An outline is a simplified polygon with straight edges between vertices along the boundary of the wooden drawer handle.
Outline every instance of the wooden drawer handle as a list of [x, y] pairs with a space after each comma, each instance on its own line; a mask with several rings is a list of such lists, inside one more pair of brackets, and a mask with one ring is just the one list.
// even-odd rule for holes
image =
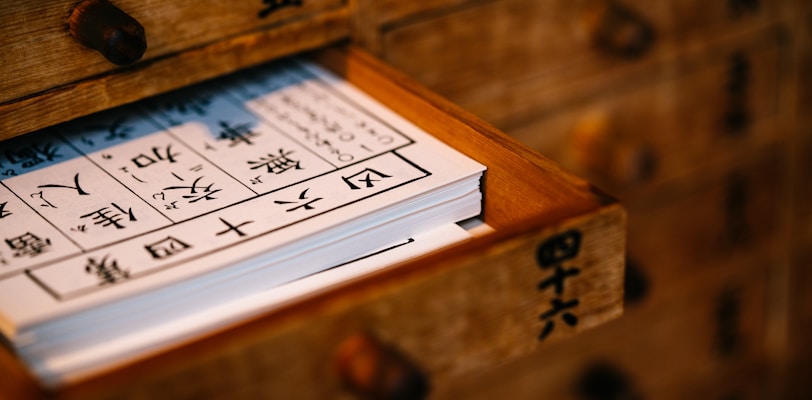
[[74, 38], [84, 45], [101, 53], [108, 60], [117, 65], [128, 65], [140, 60], [147, 48], [145, 30], [139, 22], [106, 0], [86, 0], [79, 3], [73, 10], [69, 19], [69, 31]]
[[337, 370], [344, 384], [354, 392], [363, 398], [389, 400], [414, 400], [426, 398], [429, 391], [429, 383], [424, 374], [409, 360], [402, 354], [394, 348], [383, 344], [379, 340], [367, 333], [359, 333], [346, 338], [340, 345], [335, 359]]
[[627, 258], [625, 263], [624, 286], [624, 305], [635, 305], [641, 303], [647, 297], [651, 290], [651, 285], [650, 280], [645, 271], [636, 261]]
[[630, 375], [615, 364], [605, 360], [597, 360], [587, 364], [576, 381], [574, 391], [578, 400], [611, 399], [617, 399], [638, 400], [643, 399], [635, 387], [635, 383]]
[[654, 43], [655, 37], [654, 29], [645, 19], [627, 7], [614, 0], [596, 0], [587, 10], [584, 14], [584, 25], [594, 46], [604, 52], [624, 58], [637, 58], [647, 53]]

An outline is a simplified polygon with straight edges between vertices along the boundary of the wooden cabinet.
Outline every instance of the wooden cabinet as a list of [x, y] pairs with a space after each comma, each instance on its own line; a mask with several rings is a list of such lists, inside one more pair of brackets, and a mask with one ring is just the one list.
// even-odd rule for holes
[[[811, 88], [812, 8], [804, 2], [788, 0], [660, 0], [361, 0], [241, 1], [229, 5], [195, 2], [113, 1], [145, 26], [149, 46], [140, 63], [118, 68], [71, 38], [64, 24], [76, 2], [51, 1], [36, 5], [10, 4], [0, 12], [4, 60], [0, 90], [0, 137], [11, 137], [277, 58], [347, 40], [361, 46], [405, 75], [359, 53], [319, 58], [415, 123], [495, 168], [488, 172], [485, 219], [497, 230], [470, 244], [405, 264], [394, 272], [349, 286], [229, 331], [92, 379], [59, 393], [66, 396], [119, 395], [136, 386], [135, 395], [195, 396], [241, 386], [235, 394], [250, 398], [272, 386], [277, 396], [291, 397], [290, 387], [302, 388], [299, 397], [321, 398], [345, 393], [329, 361], [344, 337], [363, 328], [412, 357], [435, 378], [433, 392], [439, 398], [599, 398], [614, 395], [636, 398], [806, 398], [811, 355], [806, 352], [810, 301], [805, 289], [812, 239], [809, 175], [812, 146]], [[539, 315], [550, 300], [535, 293], [539, 270], [528, 257], [538, 245], [574, 227], [611, 233], [593, 244], [611, 257], [584, 255], [583, 264], [593, 266], [580, 289], [601, 299], [581, 317], [573, 338], [538, 343]], [[537, 156], [534, 149], [621, 199], [629, 213], [627, 256], [621, 251], [622, 212], [596, 189]], [[598, 327], [619, 314], [618, 271], [625, 260], [626, 317]], [[514, 137], [508, 137], [410, 81], [411, 77]], [[4, 352], [6, 376], [26, 375]], [[446, 325], [444, 340], [431, 343], [422, 338]], [[455, 305], [445, 311], [420, 296]], [[284, 6], [261, 18], [270, 3]], [[306, 353], [300, 364], [283, 362]], [[486, 281], [489, 289], [471, 287]]]
[[[421, 18], [406, 18], [402, 23], [392, 22], [382, 26], [378, 38], [382, 58], [410, 74], [448, 98], [501, 127], [558, 109], [583, 90], [616, 84], [619, 78], [630, 78], [644, 71], [644, 67], [672, 54], [681, 46], [719, 32], [742, 31], [766, 23], [774, 8], [769, 1], [755, 6], [737, 6], [730, 2], [705, 3], [694, 1], [635, 2], [627, 1], [585, 0], [564, 2], [552, 0], [505, 0], [473, 3]], [[641, 30], [646, 38], [619, 39], [620, 45], [600, 44], [605, 35], [633, 35]], [[636, 54], [627, 54], [623, 47], [640, 47]], [[387, 13], [381, 8], [381, 19]]]
[[[629, 211], [626, 313], [622, 319], [540, 355], [470, 380], [469, 396], [486, 398], [515, 389], [517, 398], [807, 398], [810, 392], [797, 377], [810, 375], [808, 355], [801, 355], [808, 333], [804, 276], [808, 276], [809, 220], [809, 77], [810, 43], [809, 5], [789, 0], [704, 2], [681, 0], [650, 2], [630, 0], [566, 1], [498, 0], [437, 3], [394, 20], [380, 9], [377, 29], [363, 31], [364, 42], [384, 59], [538, 151], [622, 199]], [[722, 373], [707, 371], [708, 355], [686, 350], [664, 353], [692, 335], [712, 337], [715, 325], [706, 320], [659, 330], [669, 319], [680, 320], [674, 302], [689, 304], [701, 295], [703, 282], [712, 278], [735, 285], [734, 270], [751, 272], [760, 286], [756, 325], [763, 324], [762, 332], [752, 337], [751, 358], [730, 360]], [[593, 358], [611, 361], [610, 381], [628, 392], [593, 394], [574, 391], [578, 373]], [[641, 346], [670, 362], [643, 362]], [[607, 335], [605, 347], [593, 345]], [[641, 364], [613, 359], [638, 359]], [[623, 335], [639, 335], [626, 342]]]
[[[438, 390], [462, 378], [534, 352], [619, 317], [622, 312], [622, 278], [626, 220], [624, 208], [591, 185], [420, 86], [362, 50], [341, 47], [322, 50], [310, 56], [408, 120], [488, 167], [483, 183], [483, 221], [489, 228], [473, 239], [345, 283], [203, 337], [151, 354], [146, 354], [109, 370], [78, 377], [57, 388], [44, 388], [28, 376], [22, 364], [7, 348], [0, 351], [0, 397], [31, 398], [47, 395], [59, 398], [181, 398], [216, 397], [333, 398], [350, 397], [347, 386], [357, 386], [359, 391], [393, 396], [416, 386]], [[412, 383], [404, 387], [381, 385], [375, 374], [390, 373], [389, 363], [395, 363], [394, 381]], [[578, 275], [561, 277], [554, 291], [541, 283], [555, 278], [563, 262]], [[379, 365], [369, 374], [369, 363]], [[558, 305], [567, 302], [564, 312]]]

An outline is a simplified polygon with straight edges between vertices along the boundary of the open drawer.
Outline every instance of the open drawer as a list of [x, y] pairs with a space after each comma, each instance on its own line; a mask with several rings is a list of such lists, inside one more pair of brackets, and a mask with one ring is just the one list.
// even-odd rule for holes
[[491, 228], [469, 240], [338, 285], [252, 319], [199, 338], [52, 389], [43, 389], [8, 349], [0, 351], [0, 398], [33, 398], [48, 393], [58, 398], [196, 398], [204, 397], [337, 398], [356, 392], [376, 398], [400, 398], [409, 393], [420, 395], [552, 345], [558, 341], [622, 315], [625, 215], [621, 206], [586, 183], [455, 106], [433, 94], [357, 48], [334, 47], [313, 53], [310, 57], [421, 128], [489, 168], [483, 181], [484, 201], [482, 220]]

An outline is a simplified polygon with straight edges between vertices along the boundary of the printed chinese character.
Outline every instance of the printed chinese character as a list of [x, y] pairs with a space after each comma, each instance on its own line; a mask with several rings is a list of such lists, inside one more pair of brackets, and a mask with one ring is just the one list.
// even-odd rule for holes
[[94, 225], [101, 225], [102, 227], [113, 226], [117, 229], [123, 229], [126, 227], [120, 223], [123, 218], [122, 215], [124, 214], [128, 215], [130, 221], [137, 221], [137, 220], [133, 213], [132, 208], [130, 208], [126, 211], [115, 203], [110, 204], [121, 213], [118, 213], [108, 207], [104, 207], [90, 213], [81, 216], [80, 218], [86, 218], [90, 217], [95, 221]]
[[[208, 109], [212, 103], [212, 95], [198, 95], [194, 97], [188, 96], [172, 99], [163, 104], [163, 109], [168, 112], [172, 113], [173, 112], [186, 116], [192, 114], [203, 117], [208, 115]], [[183, 122], [172, 119], [170, 119], [170, 124], [180, 124]]]
[[[97, 125], [89, 126], [88, 129], [97, 130], [105, 130], [109, 133], [103, 138], [106, 141], [113, 141], [119, 139], [126, 139], [133, 130], [132, 126], [126, 124], [127, 116], [121, 116], [108, 126], [104, 125]], [[83, 138], [82, 141], [92, 146], [93, 144], [92, 140]]]
[[61, 157], [63, 156], [57, 153], [59, 147], [55, 146], [50, 143], [42, 145], [33, 144], [29, 147], [25, 147], [16, 151], [10, 150], [6, 150], [6, 156], [11, 163], [20, 165], [23, 168], [27, 168], [35, 166], [44, 162], [49, 162]]
[[6, 201], [1, 203], [0, 204], [0, 219], [3, 218], [8, 217], [6, 216], [12, 215], [12, 212], [8, 210], [5, 209], [5, 206], [6, 208], [8, 202]]
[[[318, 197], [307, 202], [286, 210], [286, 212], [291, 212], [296, 210], [302, 208], [306, 210], [311, 210], [315, 208], [312, 205], [312, 204], [324, 198]], [[299, 196], [298, 200], [308, 200], [307, 193], [309, 190], [309, 188], [301, 192]], [[299, 201], [285, 201], [277, 200], [273, 203], [280, 204], [299, 204]]]
[[[189, 190], [189, 194], [181, 196], [185, 199], [190, 199], [188, 203], [194, 203], [200, 200], [215, 200], [214, 194], [221, 191], [223, 189], [212, 189], [214, 182], [206, 186], [198, 185], [203, 178], [202, 176], [196, 179], [191, 185], [185, 186], [172, 186], [164, 188], [163, 190], [174, 190], [185, 189]], [[176, 175], [176, 177], [181, 178]]]
[[76, 232], [84, 233], [87, 232], [87, 225], [83, 224], [79, 225], [75, 226], [77, 227], [71, 227], [70, 230]]
[[552, 286], [557, 297], [551, 300], [552, 309], [541, 314], [539, 318], [543, 320], [545, 324], [539, 336], [539, 340], [543, 340], [550, 335], [555, 326], [554, 317], [560, 314], [565, 324], [572, 327], [578, 324], [578, 316], [566, 310], [579, 306], [578, 298], [567, 301], [561, 300], [565, 290], [565, 280], [570, 277], [577, 276], [581, 272], [579, 268], [563, 266], [564, 262], [576, 258], [580, 250], [581, 242], [581, 233], [575, 230], [571, 230], [549, 238], [537, 248], [536, 261], [541, 268], [547, 270], [554, 268], [554, 273], [538, 284], [538, 289], [542, 291]]
[[[351, 190], [357, 190], [362, 188], [355, 184], [353, 180], [364, 185], [365, 188], [370, 188], [374, 187], [374, 182], [380, 181], [384, 178], [390, 178], [391, 176], [382, 173], [370, 168], [365, 168], [365, 169], [355, 174], [345, 177], [342, 176], [342, 180], [349, 186]], [[373, 176], [375, 176], [381, 179], [374, 179]]]
[[85, 267], [85, 271], [89, 274], [94, 274], [99, 280], [99, 286], [102, 286], [115, 283], [121, 280], [128, 279], [129, 277], [129, 270], [122, 269], [118, 265], [118, 261], [114, 259], [114, 260], [108, 262], [108, 255], [105, 255], [102, 259], [98, 261], [94, 258], [89, 258]]
[[145, 249], [149, 252], [154, 259], [164, 259], [190, 248], [191, 246], [176, 238], [168, 236], [166, 238], [154, 243], [145, 245]]
[[579, 300], [575, 299], [565, 302], [558, 298], [556, 298], [551, 300], [552, 309], [545, 312], [540, 315], [539, 319], [546, 321], [546, 323], [539, 337], [540, 341], [544, 339], [553, 331], [555, 325], [553, 319], [557, 314], [564, 312], [561, 315], [561, 319], [569, 326], [575, 326], [578, 322], [578, 317], [569, 312], [566, 312], [567, 309], [573, 308], [579, 305]]
[[554, 287], [556, 295], [560, 296], [563, 292], [564, 288], [564, 280], [569, 277], [576, 276], [580, 273], [580, 269], [576, 268], [563, 268], [559, 265], [556, 265], [554, 274], [550, 277], [541, 282], [538, 286], [539, 290], [543, 290], [552, 285]]
[[51, 245], [50, 239], [46, 238], [42, 239], [31, 233], [29, 232], [16, 237], [4, 239], [6, 243], [14, 252], [14, 257], [21, 257], [26, 256], [33, 257], [42, 253], [48, 249]]
[[175, 163], [176, 161], [175, 157], [180, 154], [172, 151], [172, 145], [170, 144], [164, 148], [160, 148], [156, 146], [152, 147], [152, 154], [149, 155], [142, 153], [130, 160], [139, 168], [145, 168], [160, 161], [166, 161], [170, 163]]
[[537, 262], [542, 268], [548, 268], [551, 266], [576, 257], [580, 249], [581, 237], [581, 232], [572, 230], [555, 236], [542, 243], [538, 248], [536, 256]]
[[236, 233], [239, 237], [243, 237], [247, 235], [246, 233], [242, 232], [239, 228], [250, 223], [252, 223], [255, 221], [246, 221], [241, 223], [237, 225], [233, 225], [229, 222], [223, 219], [224, 218], [219, 218], [221, 222], [222, 222], [229, 228], [225, 230], [217, 233], [216, 232], [216, 236], [220, 236], [232, 231]]
[[299, 160], [294, 160], [288, 157], [294, 151], [288, 151], [286, 152], [280, 148], [278, 156], [270, 153], [269, 152], [267, 157], [260, 157], [260, 161], [247, 161], [248, 165], [252, 165], [250, 169], [256, 169], [265, 167], [267, 173], [280, 174], [291, 169], [301, 170], [302, 168]]
[[38, 191], [40, 192], [33, 193], [29, 196], [32, 198], [36, 198], [35, 197], [39, 198], [44, 202], [39, 206], [53, 208], [57, 208], [54, 204], [45, 199], [44, 195], [42, 191]]
[[51, 184], [39, 185], [38, 188], [63, 188], [72, 189], [76, 190], [79, 195], [88, 195], [91, 194], [83, 190], [79, 182], [79, 173], [76, 173], [74, 177], [74, 182], [75, 186], [71, 186], [58, 184]]
[[220, 140], [228, 140], [231, 142], [228, 147], [233, 147], [241, 143], [245, 143], [247, 145], [251, 145], [255, 144], [250, 139], [258, 135], [258, 134], [250, 128], [250, 124], [243, 124], [232, 126], [227, 121], [220, 121], [219, 125], [220, 125], [222, 129], [218, 138]]

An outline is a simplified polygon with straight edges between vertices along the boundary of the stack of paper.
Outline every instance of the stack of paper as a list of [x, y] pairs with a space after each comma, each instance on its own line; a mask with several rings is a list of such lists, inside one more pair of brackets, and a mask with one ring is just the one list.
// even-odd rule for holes
[[0, 143], [0, 267], [0, 330], [20, 356], [43, 381], [54, 385], [257, 313], [308, 292], [466, 237], [454, 223], [479, 215], [481, 208], [480, 181], [484, 167], [437, 141], [343, 81], [309, 63], [289, 60], [127, 107]]

